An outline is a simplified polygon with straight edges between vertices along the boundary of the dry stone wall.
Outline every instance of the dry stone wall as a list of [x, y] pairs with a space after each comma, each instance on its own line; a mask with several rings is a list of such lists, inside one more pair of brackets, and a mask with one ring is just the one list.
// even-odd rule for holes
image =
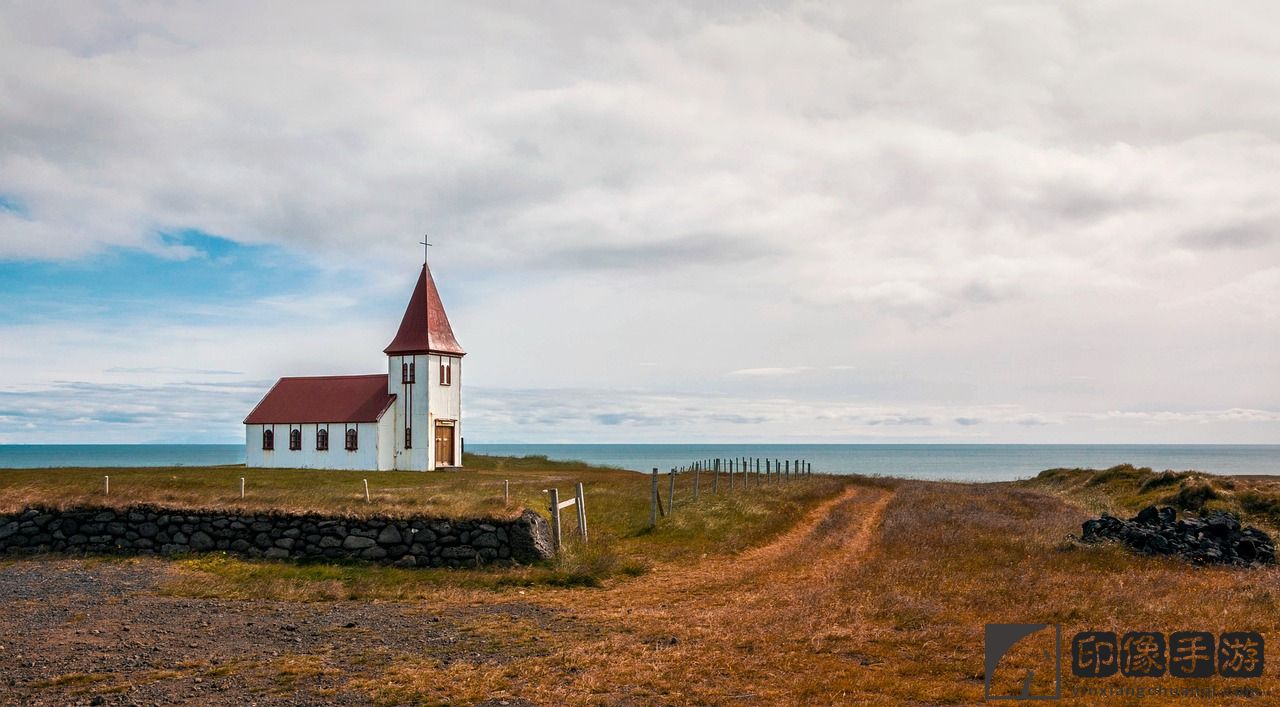
[[528, 509], [514, 520], [406, 518], [351, 518], [275, 513], [171, 510], [149, 506], [138, 506], [125, 509], [32, 507], [16, 514], [0, 515], [0, 554], [25, 554], [56, 552], [83, 554], [154, 554], [165, 555], [222, 551], [250, 558], [356, 560], [407, 567], [472, 567], [485, 564], [528, 564], [552, 557], [547, 521]]

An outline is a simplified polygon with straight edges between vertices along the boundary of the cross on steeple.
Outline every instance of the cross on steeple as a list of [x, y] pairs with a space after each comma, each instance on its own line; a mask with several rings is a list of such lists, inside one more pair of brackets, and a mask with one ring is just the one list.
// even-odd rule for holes
[[428, 249], [433, 245], [429, 241], [429, 234], [424, 234], [424, 240], [418, 243], [424, 246], [424, 263], [425, 265], [428, 259]]

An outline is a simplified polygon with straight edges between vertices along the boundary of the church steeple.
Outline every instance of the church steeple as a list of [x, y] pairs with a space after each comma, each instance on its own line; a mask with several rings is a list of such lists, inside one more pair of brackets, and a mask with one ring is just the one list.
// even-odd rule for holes
[[453, 332], [428, 265], [424, 262], [421, 272], [396, 336], [383, 352], [388, 355], [437, 354], [464, 356], [465, 352], [457, 341]]

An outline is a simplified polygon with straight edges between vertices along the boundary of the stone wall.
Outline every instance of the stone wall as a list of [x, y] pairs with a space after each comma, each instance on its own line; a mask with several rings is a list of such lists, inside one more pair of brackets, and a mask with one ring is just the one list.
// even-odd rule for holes
[[49, 552], [88, 554], [172, 554], [223, 551], [251, 558], [358, 560], [404, 567], [472, 567], [482, 564], [530, 563], [551, 557], [550, 534], [545, 519], [528, 509], [515, 520], [460, 520], [417, 518], [349, 518], [290, 514], [168, 510], [147, 505], [121, 509], [80, 507], [61, 510], [35, 506], [15, 514], [0, 514], [0, 554], [30, 554]]

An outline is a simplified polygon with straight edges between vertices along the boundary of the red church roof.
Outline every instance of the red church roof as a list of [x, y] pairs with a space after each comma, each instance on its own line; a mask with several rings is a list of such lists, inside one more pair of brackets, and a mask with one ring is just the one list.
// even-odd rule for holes
[[455, 338], [428, 266], [424, 263], [422, 270], [396, 336], [384, 351], [387, 355], [418, 354], [430, 353], [463, 356], [465, 352]]
[[397, 396], [388, 392], [388, 376], [384, 374], [368, 375], [304, 377], [285, 377], [280, 379], [245, 419], [243, 424], [300, 423], [339, 423], [376, 422], [394, 402]]

